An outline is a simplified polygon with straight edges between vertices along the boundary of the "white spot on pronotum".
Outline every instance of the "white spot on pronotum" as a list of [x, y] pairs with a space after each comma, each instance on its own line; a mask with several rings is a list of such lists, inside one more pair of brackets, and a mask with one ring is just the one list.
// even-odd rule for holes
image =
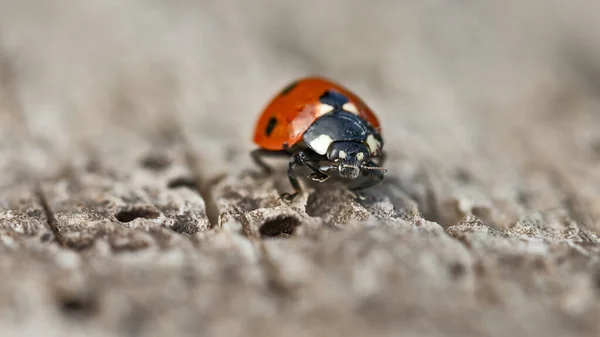
[[344, 104], [342, 108], [343, 108], [343, 110], [350, 112], [354, 114], [358, 115], [358, 112], [359, 113], [357, 108], [356, 105], [350, 102], [348, 102]]
[[330, 105], [322, 103], [318, 105], [317, 112], [317, 117], [320, 117], [332, 111], [333, 111], [334, 107]]
[[373, 154], [377, 153], [380, 149], [381, 148], [381, 144], [372, 134], [367, 137], [366, 142], [369, 148], [370, 153]]
[[328, 135], [322, 134], [310, 142], [310, 147], [317, 153], [321, 155], [324, 155], [333, 141]]
[[339, 154], [339, 158], [341, 159], [345, 159], [347, 155], [348, 154], [344, 151], [340, 151]]
[[356, 157], [357, 160], [362, 162], [364, 159], [364, 153], [361, 152], [357, 154]]

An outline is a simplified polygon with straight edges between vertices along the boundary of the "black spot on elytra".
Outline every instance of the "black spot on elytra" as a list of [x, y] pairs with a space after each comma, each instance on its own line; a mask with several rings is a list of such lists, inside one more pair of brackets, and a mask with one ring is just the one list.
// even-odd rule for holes
[[297, 218], [289, 216], [279, 216], [268, 220], [259, 228], [259, 232], [262, 237], [276, 237], [289, 236], [293, 234], [296, 228], [300, 224]]
[[265, 132], [266, 136], [270, 136], [274, 129], [277, 123], [277, 119], [275, 117], [271, 117], [268, 122], [268, 124], [265, 130]]
[[119, 221], [124, 223], [133, 221], [138, 218], [155, 219], [160, 215], [158, 211], [151, 207], [136, 207], [132, 208], [124, 209], [115, 214], [115, 218]]
[[291, 83], [283, 89], [280, 93], [281, 96], [285, 95], [289, 93], [298, 85], [298, 81], [296, 81]]
[[349, 102], [348, 98], [342, 94], [336, 91], [330, 90], [328, 90], [320, 96], [319, 101], [324, 104], [330, 105], [331, 106], [335, 108], [333, 109], [341, 109], [344, 104]]

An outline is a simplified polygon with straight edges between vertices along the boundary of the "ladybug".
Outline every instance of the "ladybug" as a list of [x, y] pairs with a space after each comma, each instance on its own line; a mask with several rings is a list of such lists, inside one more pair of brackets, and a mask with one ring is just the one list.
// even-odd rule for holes
[[[299, 166], [305, 166], [313, 172], [307, 177], [314, 181], [323, 182], [330, 178], [331, 173], [336, 173], [339, 177], [350, 181], [349, 189], [359, 196], [358, 191], [375, 185], [382, 181], [387, 170], [381, 167], [385, 157], [382, 151], [384, 143], [381, 134], [380, 123], [370, 108], [357, 96], [345, 87], [328, 79], [320, 77], [305, 77], [293, 81], [280, 91], [265, 107], [256, 124], [254, 135], [254, 143], [259, 147], [251, 152], [252, 159], [266, 173], [271, 173], [272, 169], [263, 161], [264, 157], [289, 157], [288, 178], [294, 190], [294, 194], [284, 193], [280, 197], [289, 202], [302, 192], [295, 170]], [[373, 159], [380, 159], [377, 163]]]

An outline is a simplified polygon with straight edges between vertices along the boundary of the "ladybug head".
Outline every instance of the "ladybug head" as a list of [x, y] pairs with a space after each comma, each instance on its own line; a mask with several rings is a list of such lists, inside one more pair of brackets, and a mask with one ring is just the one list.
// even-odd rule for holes
[[327, 152], [327, 158], [332, 161], [338, 164], [339, 175], [345, 178], [356, 179], [360, 175], [361, 171], [364, 167], [364, 165], [370, 161], [370, 153], [368, 148], [365, 144], [357, 142], [349, 142], [344, 141], [340, 142], [336, 142], [332, 143]]

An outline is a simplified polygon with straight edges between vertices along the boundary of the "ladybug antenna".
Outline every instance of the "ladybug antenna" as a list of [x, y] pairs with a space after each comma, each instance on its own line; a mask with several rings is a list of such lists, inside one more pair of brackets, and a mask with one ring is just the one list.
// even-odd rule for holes
[[366, 170], [375, 170], [380, 171], [384, 173], [387, 173], [388, 170], [386, 168], [380, 167], [363, 166], [362, 168]]

